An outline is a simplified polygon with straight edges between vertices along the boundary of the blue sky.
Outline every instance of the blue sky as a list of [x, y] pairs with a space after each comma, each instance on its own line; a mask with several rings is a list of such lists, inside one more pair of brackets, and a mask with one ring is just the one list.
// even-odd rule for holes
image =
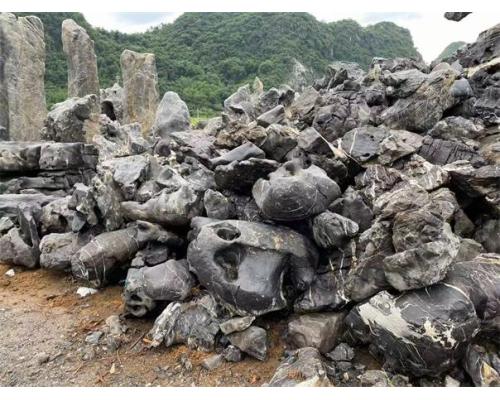
[[[382, 21], [391, 21], [410, 30], [415, 44], [426, 61], [431, 62], [451, 41], [459, 41], [472, 42], [477, 38], [478, 34], [500, 22], [500, 18], [497, 13], [474, 13], [458, 23], [444, 19], [441, 12], [428, 13], [404, 12], [364, 12], [326, 11], [319, 14], [313, 14], [320, 20], [328, 22], [348, 18], [354, 19], [364, 26]], [[84, 13], [86, 18], [92, 25], [111, 30], [118, 30], [124, 32], [143, 32], [149, 28], [161, 23], [172, 22], [181, 13], [169, 12], [143, 12], [93, 13]]]

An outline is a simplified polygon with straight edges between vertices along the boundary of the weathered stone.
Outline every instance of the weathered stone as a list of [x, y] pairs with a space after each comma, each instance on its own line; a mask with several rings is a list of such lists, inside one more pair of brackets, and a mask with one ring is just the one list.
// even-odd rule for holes
[[46, 235], [41, 239], [40, 246], [40, 267], [49, 269], [65, 271], [64, 270], [71, 270], [71, 258], [84, 246], [93, 239], [94, 235], [92, 231], [90, 231], [83, 234], [73, 233], [74, 232], [60, 233], [53, 233]]
[[244, 193], [249, 191], [259, 180], [264, 178], [277, 169], [279, 165], [276, 161], [258, 158], [252, 158], [242, 161], [233, 161], [232, 163], [225, 165], [220, 165], [215, 168], [215, 181], [218, 188], [223, 190], [226, 189]]
[[235, 332], [239, 332], [249, 328], [255, 319], [255, 316], [248, 316], [244, 317], [239, 317], [230, 319], [220, 323], [220, 328], [223, 333], [227, 335]]
[[194, 191], [192, 187], [187, 185], [182, 185], [176, 191], [171, 191], [164, 189], [158, 193], [152, 198], [144, 203], [129, 201], [121, 203], [121, 208], [125, 218], [132, 221], [137, 220], [143, 220], [170, 226], [178, 226], [187, 225], [192, 218], [196, 216], [201, 215], [203, 207], [200, 194]]
[[341, 343], [335, 347], [332, 351], [327, 354], [325, 356], [334, 361], [351, 361], [354, 359], [355, 353], [353, 348], [347, 344], [345, 343]]
[[242, 354], [240, 350], [236, 346], [230, 345], [224, 349], [222, 353], [222, 355], [226, 361], [233, 362], [240, 362], [242, 359]]
[[220, 192], [209, 189], [205, 192], [203, 201], [206, 213], [208, 218], [221, 219], [221, 220], [228, 219], [234, 216], [233, 206], [230, 200]]
[[396, 254], [386, 257], [383, 261], [384, 271], [387, 281], [394, 287], [400, 291], [419, 288], [431, 285], [438, 282], [444, 278], [449, 266], [457, 255], [460, 241], [451, 231], [450, 226], [437, 215], [424, 208], [419, 210], [398, 213], [394, 218], [393, 233], [393, 243]]
[[284, 121], [285, 115], [285, 111], [283, 105], [279, 105], [274, 108], [264, 113], [257, 118], [257, 124], [266, 128], [273, 124], [278, 124]]
[[370, 127], [368, 126], [355, 129], [346, 133], [342, 139], [341, 144], [343, 150], [356, 161], [362, 165], [376, 158], [376, 161], [381, 164], [390, 164], [402, 157], [416, 152], [420, 147], [423, 140], [421, 136], [404, 130], [392, 130], [382, 127]]
[[340, 196], [340, 189], [334, 181], [328, 178], [323, 170], [313, 165], [304, 170], [295, 160], [286, 163], [276, 171], [270, 174], [268, 180], [261, 179], [256, 182], [252, 190], [253, 197], [263, 214], [269, 218], [281, 221], [301, 220], [322, 212], [328, 207], [333, 200]]
[[38, 264], [38, 256], [39, 250], [28, 244], [23, 239], [21, 230], [17, 228], [12, 228], [4, 235], [0, 237], [0, 262], [10, 265], [16, 265], [23, 266], [27, 268], [35, 268]]
[[280, 364], [270, 381], [268, 386], [278, 387], [307, 386], [333, 386], [328, 378], [325, 366], [317, 349], [309, 347], [306, 347], [295, 351]]
[[345, 284], [346, 274], [345, 270], [340, 269], [335, 271], [329, 271], [325, 273], [316, 275], [308, 290], [298, 297], [294, 305], [294, 311], [298, 313], [313, 312], [333, 310], [338, 310], [345, 306], [349, 301], [345, 292]]
[[266, 130], [266, 139], [260, 147], [264, 150], [267, 156], [279, 162], [283, 160], [287, 153], [297, 145], [298, 132], [292, 128], [276, 124], [271, 124]]
[[466, 294], [475, 307], [478, 317], [483, 321], [496, 319], [500, 314], [500, 293], [497, 291], [500, 284], [500, 256], [497, 254], [481, 254], [469, 261], [457, 262], [452, 264], [443, 283], [456, 288]]
[[263, 361], [267, 359], [268, 345], [267, 332], [262, 328], [254, 326], [250, 326], [250, 327], [242, 331], [229, 334], [228, 337], [229, 341], [243, 352], [248, 354], [257, 359]]
[[63, 102], [55, 104], [49, 112], [45, 121], [45, 126], [42, 133], [42, 139], [68, 143], [73, 142], [91, 142], [93, 137], [98, 131], [98, 118], [100, 111], [97, 95], [88, 95], [81, 98], [72, 98], [68, 99]]
[[338, 214], [333, 213], [329, 211], [326, 211], [316, 216], [313, 220], [313, 236], [315, 241], [320, 247], [327, 248], [341, 248], [345, 243], [349, 239], [356, 236], [359, 230], [358, 225], [353, 221]]
[[142, 221], [138, 222], [127, 228], [111, 232], [106, 232], [99, 235], [73, 255], [71, 260], [72, 272], [76, 278], [83, 279], [96, 286], [103, 286], [115, 277], [120, 274], [121, 271], [133, 257], [137, 251], [146, 245], [149, 241], [157, 241], [169, 245], [177, 246], [181, 243], [178, 236], [162, 229], [159, 226]]
[[265, 158], [265, 154], [263, 150], [256, 146], [251, 142], [247, 142], [243, 144], [218, 157], [214, 158], [210, 160], [210, 164], [214, 167], [221, 165], [226, 165], [231, 163], [235, 161], [242, 161], [247, 160], [251, 158]]
[[224, 357], [222, 355], [218, 354], [217, 354], [204, 359], [201, 364], [203, 368], [204, 368], [210, 371], [216, 369], [221, 366], [224, 361]]
[[90, 94], [99, 95], [99, 83], [97, 67], [97, 61], [94, 49], [94, 43], [84, 28], [80, 26], [72, 19], [67, 19], [63, 21], [61, 35], [63, 50], [66, 56], [68, 64], [68, 97], [83, 97]]
[[370, 227], [373, 217], [373, 213], [369, 206], [365, 202], [359, 192], [356, 191], [350, 186], [343, 194], [341, 198], [339, 198], [332, 203], [329, 208], [335, 212], [357, 223], [361, 233]]
[[487, 252], [496, 253], [500, 253], [500, 219], [493, 220], [493, 219], [484, 222], [477, 230], [474, 237], [477, 241], [483, 245]]
[[470, 161], [472, 165], [479, 167], [485, 164], [485, 160], [481, 156], [478, 151], [465, 144], [460, 143], [453, 141], [437, 139], [433, 139], [427, 136], [423, 141], [418, 154], [433, 164], [442, 165], [449, 164], [459, 160], [463, 160]]
[[100, 90], [101, 114], [105, 114], [110, 120], [114, 121], [123, 122], [123, 89], [117, 82], [111, 87]]
[[398, 99], [394, 105], [384, 111], [380, 116], [382, 123], [393, 129], [405, 129], [414, 132], [423, 132], [433, 127], [441, 118], [444, 112], [456, 104], [458, 99], [451, 94], [450, 90], [458, 75], [458, 73], [454, 70], [450, 68], [434, 71], [428, 75], [425, 80], [412, 95]]
[[287, 303], [283, 291], [282, 285], [284, 274], [289, 273], [296, 288], [302, 291], [308, 287], [312, 280], [317, 256], [309, 241], [301, 235], [289, 229], [262, 224], [232, 220], [209, 222], [201, 227], [195, 239], [189, 245], [187, 258], [193, 271], [203, 286], [210, 292], [225, 306], [239, 315], [258, 315], [285, 308]]
[[391, 223], [387, 221], [375, 221], [372, 226], [360, 235], [357, 246], [357, 254], [356, 261], [349, 271], [345, 284], [345, 288], [347, 297], [358, 302], [371, 296], [389, 287], [383, 268], [383, 260], [394, 253], [390, 228]]
[[185, 261], [170, 260], [166, 262], [152, 267], [146, 267], [139, 269], [132, 268], [128, 270], [124, 288], [123, 296], [125, 304], [125, 311], [137, 317], [143, 316], [148, 312], [153, 310], [158, 302], [182, 301], [189, 295], [194, 282], [187, 265]]
[[139, 53], [129, 50], [124, 50], [121, 56], [120, 61], [123, 83], [123, 103], [124, 123], [140, 122], [143, 135], [147, 136], [154, 123], [156, 113], [159, 101], [158, 78], [156, 68], [156, 63], [154, 54], [146, 53]]
[[217, 315], [216, 304], [210, 296], [206, 295], [197, 299], [187, 303], [171, 302], [155, 321], [154, 325], [148, 335], [151, 341], [151, 347], [156, 347], [163, 343], [168, 347], [177, 344], [186, 344], [189, 348], [198, 349], [205, 351], [213, 351], [215, 341], [215, 337], [219, 330]]
[[36, 16], [18, 17], [10, 13], [0, 13], [0, 57], [1, 61], [0, 88], [0, 124], [5, 130], [5, 134], [10, 140], [29, 141], [39, 140], [43, 122], [47, 112], [46, 106], [44, 82], [45, 68], [45, 55], [44, 28], [41, 20]]
[[470, 14], [472, 13], [470, 12], [445, 12], [444, 15], [445, 18], [452, 21], [458, 22], [460, 21]]
[[500, 384], [500, 372], [493, 367], [488, 352], [481, 346], [471, 344], [468, 348], [463, 362], [464, 368], [472, 380], [476, 387], [498, 387]]
[[179, 96], [177, 93], [169, 91], [165, 93], [157, 109], [153, 129], [154, 136], [164, 138], [171, 132], [177, 132], [189, 130], [190, 126], [190, 117], [188, 108], [184, 101]]
[[422, 289], [408, 292], [396, 297], [384, 291], [376, 295], [366, 302], [356, 306], [345, 319], [345, 323], [355, 337], [363, 343], [370, 343], [377, 355], [395, 370], [419, 376], [440, 374], [453, 368], [463, 356], [468, 344], [478, 331], [479, 324], [472, 302], [461, 290], [445, 284], [438, 284]]
[[320, 352], [324, 354], [330, 351], [336, 344], [342, 332], [343, 326], [344, 313], [312, 313], [293, 317], [288, 324], [288, 339], [296, 348], [309, 347], [317, 348]]
[[105, 161], [100, 164], [100, 168], [104, 170], [109, 170], [112, 174], [114, 182], [115, 182], [121, 190], [124, 200], [133, 200], [140, 184], [148, 178], [150, 167], [150, 159], [142, 155], [136, 155], [127, 157], [113, 158]]

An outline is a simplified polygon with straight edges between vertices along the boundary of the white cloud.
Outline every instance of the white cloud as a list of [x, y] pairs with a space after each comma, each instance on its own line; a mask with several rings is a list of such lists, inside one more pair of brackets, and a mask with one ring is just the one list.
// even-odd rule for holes
[[[426, 12], [365, 12], [331, 11], [324, 10], [320, 12], [312, 12], [319, 20], [329, 22], [344, 19], [354, 19], [364, 26], [383, 21], [391, 21], [410, 30], [416, 47], [428, 63], [436, 58], [443, 49], [450, 43], [456, 41], [474, 42], [479, 33], [493, 26], [499, 22], [498, 14], [494, 12], [490, 13], [476, 12], [468, 16], [460, 22], [449, 21], [444, 18], [442, 12], [437, 11], [432, 13]], [[92, 25], [111, 30], [117, 30], [128, 33], [142, 32], [161, 23], [172, 22], [181, 14], [177, 12], [157, 13], [150, 12], [146, 13], [103, 13], [92, 12], [83, 14]]]
[[83, 14], [87, 20], [91, 25], [109, 30], [116, 30], [127, 33], [145, 32], [149, 28], [156, 26], [163, 23], [173, 22], [180, 13], [168, 12], [125, 12], [111, 13], [87, 12]]

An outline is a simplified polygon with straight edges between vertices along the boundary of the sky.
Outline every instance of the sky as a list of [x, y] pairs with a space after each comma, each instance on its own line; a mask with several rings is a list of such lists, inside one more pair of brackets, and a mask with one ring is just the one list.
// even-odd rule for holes
[[[475, 41], [479, 33], [495, 25], [500, 22], [500, 17], [496, 12], [486, 13], [475, 12], [459, 22], [449, 21], [444, 18], [441, 12], [428, 13], [404, 12], [354, 12], [322, 11], [320, 15], [313, 13], [318, 20], [329, 22], [349, 18], [355, 20], [363, 26], [369, 25], [382, 21], [391, 21], [410, 30], [415, 45], [425, 61], [430, 62], [435, 59], [448, 44], [454, 41], [463, 41], [469, 43]], [[128, 33], [137, 32], [143, 32], [149, 28], [159, 24], [172, 22], [181, 14], [176, 12], [138, 12], [96, 13], [90, 12], [84, 14], [86, 18], [92, 25], [110, 30], [117, 30]]]

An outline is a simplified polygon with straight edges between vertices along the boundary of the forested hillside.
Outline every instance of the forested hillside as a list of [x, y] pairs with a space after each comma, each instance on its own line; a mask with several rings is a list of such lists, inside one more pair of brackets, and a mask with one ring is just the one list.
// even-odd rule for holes
[[304, 13], [185, 13], [170, 24], [163, 24], [142, 34], [128, 34], [107, 31], [90, 26], [81, 13], [29, 13], [40, 17], [45, 25], [47, 48], [47, 69], [46, 76], [47, 100], [50, 105], [66, 97], [66, 63], [60, 38], [61, 22], [67, 18], [72, 18], [86, 29], [95, 42], [101, 87], [107, 87], [120, 80], [119, 58], [125, 48], [138, 51], [156, 53], [160, 91], [175, 90], [187, 102], [191, 110], [207, 113], [220, 109], [223, 100], [241, 84], [252, 81], [256, 75], [260, 77], [267, 88], [287, 81], [294, 59], [319, 74], [328, 63], [334, 60], [355, 61], [366, 67], [374, 56], [387, 57], [420, 57], [415, 48], [409, 31], [392, 23], [384, 22], [364, 28], [354, 21], [346, 20], [329, 23], [318, 22], [312, 15]]

